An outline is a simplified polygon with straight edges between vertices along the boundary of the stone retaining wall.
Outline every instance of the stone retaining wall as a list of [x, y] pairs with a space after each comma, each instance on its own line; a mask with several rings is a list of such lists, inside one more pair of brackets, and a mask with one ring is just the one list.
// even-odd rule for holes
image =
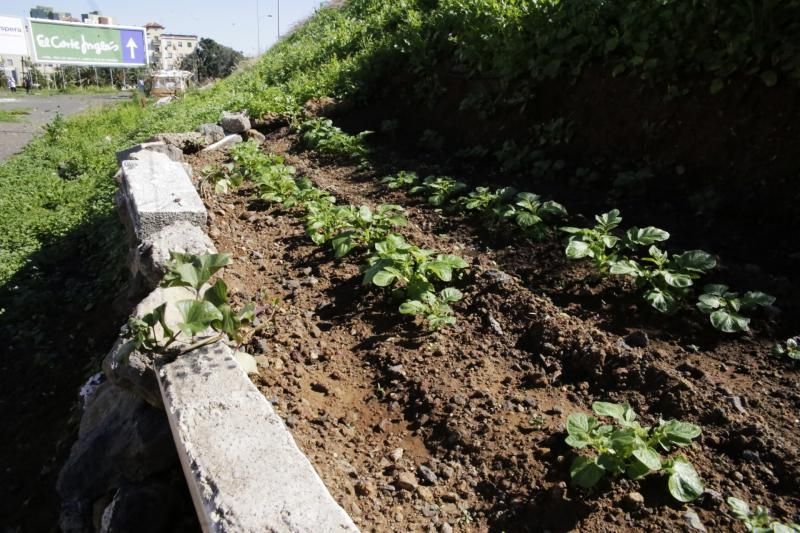
[[[268, 401], [249, 380], [226, 341], [202, 347], [168, 361], [135, 351], [130, 342], [120, 337], [103, 362], [103, 374], [94, 377], [85, 388], [85, 406], [78, 438], [59, 476], [57, 489], [62, 498], [61, 529], [67, 532], [90, 531], [188, 531], [197, 528], [197, 523], [187, 518], [185, 490], [175, 478], [180, 464], [203, 532], [355, 532], [358, 528], [334, 500]], [[171, 250], [199, 254], [217, 251], [204, 231], [207, 212], [190, 178], [192, 170], [182, 163], [184, 148], [218, 150], [242, 140], [238, 135], [225, 137], [217, 125], [203, 125], [196, 133], [163, 135], [117, 154], [121, 167], [117, 205], [129, 235], [129, 261], [136, 294], [149, 293], [133, 312], [140, 317], [163, 303], [185, 298], [180, 289], [158, 288]], [[225, 113], [222, 125], [229, 131], [244, 132], [251, 126], [245, 117]], [[167, 315], [167, 322], [174, 326], [177, 317]]]

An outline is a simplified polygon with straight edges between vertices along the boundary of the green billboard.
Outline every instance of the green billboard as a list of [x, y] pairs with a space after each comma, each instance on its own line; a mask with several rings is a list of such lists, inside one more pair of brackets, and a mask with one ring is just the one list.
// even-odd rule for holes
[[144, 28], [135, 27], [85, 24], [36, 19], [29, 19], [34, 60], [39, 63], [100, 66], [139, 67], [147, 65], [147, 52]]

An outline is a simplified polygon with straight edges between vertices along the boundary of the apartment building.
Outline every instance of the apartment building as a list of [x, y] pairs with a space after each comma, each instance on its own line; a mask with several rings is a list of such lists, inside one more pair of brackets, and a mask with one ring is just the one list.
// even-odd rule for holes
[[179, 69], [184, 58], [190, 54], [196, 49], [198, 42], [198, 37], [194, 35], [172, 34], [164, 33], [165, 28], [156, 22], [152, 22], [145, 24], [148, 42], [149, 59], [151, 68], [155, 69], [168, 70]]

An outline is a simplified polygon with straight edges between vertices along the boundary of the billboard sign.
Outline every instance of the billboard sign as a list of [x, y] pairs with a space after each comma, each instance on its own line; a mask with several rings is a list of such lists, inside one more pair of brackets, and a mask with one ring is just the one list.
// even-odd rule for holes
[[34, 60], [39, 63], [96, 66], [138, 67], [147, 66], [147, 56], [145, 28], [137, 27], [85, 24], [36, 19], [30, 19], [31, 39]]
[[28, 56], [28, 50], [25, 32], [22, 19], [12, 17], [0, 16], [0, 55], [13, 55]]

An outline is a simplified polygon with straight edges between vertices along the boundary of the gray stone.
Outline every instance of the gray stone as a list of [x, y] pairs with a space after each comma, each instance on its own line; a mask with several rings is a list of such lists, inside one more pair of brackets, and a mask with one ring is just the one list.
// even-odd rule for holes
[[241, 143], [243, 140], [240, 134], [232, 134], [223, 138], [223, 139], [208, 146], [201, 151], [206, 152], [210, 152], [225, 149], [235, 144]]
[[132, 258], [130, 267], [132, 274], [141, 276], [145, 288], [149, 291], [157, 287], [166, 271], [171, 251], [201, 255], [201, 254], [216, 253], [216, 249], [210, 238], [197, 226], [188, 221], [180, 220], [161, 229], [143, 241], [138, 247]]
[[185, 132], [181, 133], [162, 133], [154, 136], [150, 141], [159, 141], [171, 146], [175, 147], [182, 152], [192, 153], [198, 151], [209, 144], [206, 140], [205, 136], [198, 132]]
[[428, 484], [433, 485], [437, 483], [438, 479], [435, 473], [428, 467], [424, 465], [420, 465], [417, 470], [420, 477], [423, 480]]
[[62, 500], [61, 526], [64, 531], [81, 531], [80, 524], [91, 524], [92, 503], [102, 496], [114, 490], [125, 482], [139, 482], [156, 473], [165, 471], [174, 466], [177, 459], [165, 413], [150, 406], [142, 399], [107, 382], [99, 387], [92, 401], [88, 404], [80, 423], [78, 438], [58, 477], [56, 488]]
[[624, 497], [622, 503], [623, 508], [629, 511], [633, 511], [641, 508], [644, 504], [644, 498], [641, 493], [637, 492], [631, 492]]
[[199, 126], [196, 131], [204, 136], [206, 144], [208, 145], [212, 144], [221, 140], [225, 137], [225, 133], [222, 127], [216, 124], [207, 123]]
[[225, 111], [222, 115], [220, 122], [220, 126], [228, 133], [242, 133], [250, 129], [251, 129], [251, 123], [246, 113], [242, 112], [229, 112]]
[[401, 472], [396, 476], [395, 481], [395, 486], [399, 489], [408, 491], [413, 492], [419, 485], [419, 484], [414, 474], [410, 472]]
[[197, 349], [162, 367], [158, 375], [170, 424], [198, 514], [205, 531], [231, 532], [282, 531], [358, 531], [344, 510], [336, 504], [306, 457], [300, 451], [280, 418], [235, 361], [232, 351], [223, 342]]
[[103, 371], [108, 380], [114, 384], [138, 396], [154, 407], [163, 409], [163, 404], [154, 366], [154, 360], [150, 354], [134, 350], [132, 341], [119, 338], [103, 361]]
[[118, 202], [126, 204], [125, 209], [131, 220], [131, 225], [137, 239], [143, 241], [167, 226], [182, 219], [198, 226], [206, 225], [207, 213], [205, 207], [182, 164], [171, 160], [164, 154], [142, 151], [132, 155], [136, 159], [124, 161]]
[[119, 151], [116, 154], [117, 160], [120, 165], [125, 161], [133, 158], [134, 154], [144, 151], [154, 152], [163, 154], [173, 161], [180, 162], [184, 162], [183, 152], [180, 148], [167, 143], [162, 140], [154, 140], [143, 143], [141, 143], [130, 148]]
[[245, 132], [246, 137], [249, 139], [254, 140], [260, 144], [261, 144], [266, 140], [266, 136], [257, 130], [253, 129], [250, 129]]
[[700, 518], [695, 510], [691, 508], [687, 508], [684, 514], [685, 519], [689, 528], [696, 531], [700, 531], [705, 533], [707, 530], [702, 522]]

